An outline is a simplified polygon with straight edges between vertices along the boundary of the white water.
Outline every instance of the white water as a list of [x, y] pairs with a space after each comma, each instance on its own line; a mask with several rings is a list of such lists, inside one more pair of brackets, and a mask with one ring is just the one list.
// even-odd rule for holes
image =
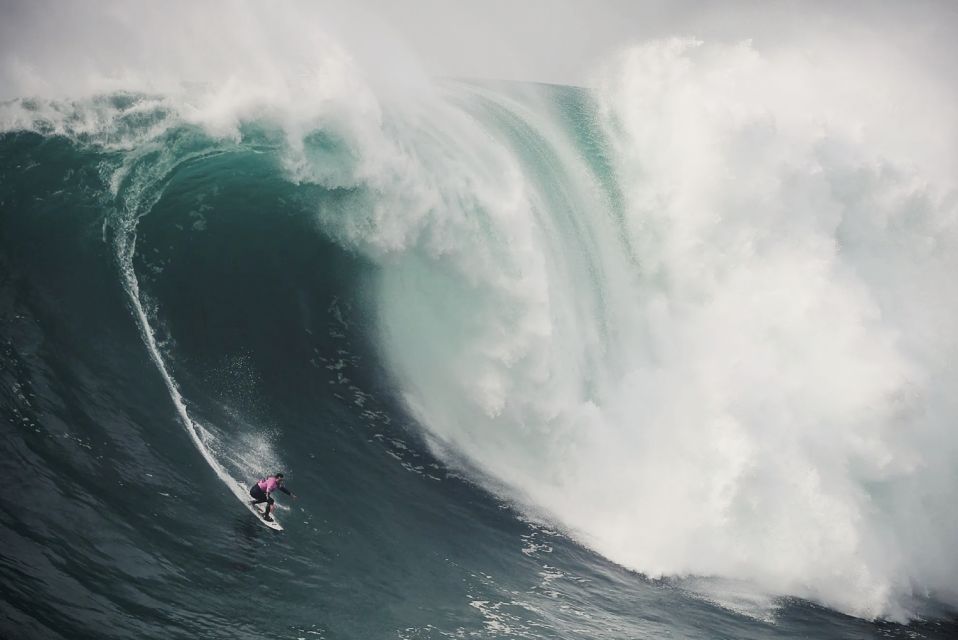
[[[811, 57], [766, 57], [747, 44], [723, 47], [673, 39], [638, 47], [611, 61], [598, 80], [599, 112], [625, 208], [619, 213], [596, 190], [596, 181], [542, 104], [500, 101], [542, 137], [515, 150], [492, 115], [468, 122], [437, 106], [428, 135], [410, 126], [383, 136], [382, 148], [413, 148], [398, 171], [387, 165], [374, 178], [376, 206], [321, 212], [325, 228], [383, 262], [382, 313], [384, 350], [414, 411], [444, 455], [463, 456], [490, 475], [490, 486], [556, 519], [582, 541], [617, 562], [651, 575], [714, 575], [746, 580], [770, 593], [805, 596], [858, 616], [904, 618], [917, 614], [915, 600], [928, 596], [956, 604], [958, 471], [956, 384], [958, 235], [954, 107], [917, 69], [873, 69], [857, 59], [822, 67]], [[536, 160], [546, 153], [558, 180], [550, 180]]]

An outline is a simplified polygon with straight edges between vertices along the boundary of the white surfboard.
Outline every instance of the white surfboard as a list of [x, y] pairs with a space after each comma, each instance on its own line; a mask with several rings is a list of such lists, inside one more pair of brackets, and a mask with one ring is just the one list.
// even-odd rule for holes
[[253, 511], [255, 512], [260, 523], [276, 531], [281, 531], [285, 530], [277, 520], [275, 514], [275, 503], [271, 515], [272, 521], [267, 521], [262, 518], [265, 513], [265, 503], [261, 504], [251, 505]]
[[255, 516], [260, 523], [269, 528], [278, 531], [284, 530], [280, 523], [276, 519], [275, 514], [277, 505], [274, 503], [274, 508], [271, 514], [272, 521], [267, 521], [262, 518], [265, 513], [266, 503], [256, 504], [252, 504], [252, 499], [242, 485], [236, 483], [240, 490], [238, 496], [246, 493], [245, 499], [243, 499], [244, 504]]

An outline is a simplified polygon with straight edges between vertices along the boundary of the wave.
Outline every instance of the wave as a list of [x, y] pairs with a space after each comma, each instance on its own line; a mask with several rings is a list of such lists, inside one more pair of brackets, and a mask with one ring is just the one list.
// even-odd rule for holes
[[[958, 265], [953, 110], [919, 99], [935, 88], [910, 70], [865, 68], [854, 58], [823, 70], [813, 58], [764, 54], [748, 43], [726, 47], [679, 38], [625, 50], [600, 72], [592, 89], [463, 81], [427, 82], [414, 70], [407, 85], [386, 84], [324, 34], [321, 45], [263, 56], [248, 74], [147, 91], [140, 77], [122, 92], [75, 99], [17, 98], [0, 106], [2, 129], [64, 136], [98, 151], [113, 210], [105, 224], [142, 338], [187, 431], [208, 464], [233, 491], [252, 463], [238, 459], [215, 426], [193, 417], [157, 330], [166, 311], [141, 290], [136, 235], [176, 175], [224, 156], [259, 163], [292, 187], [287, 196], [311, 216], [319, 232], [375, 269], [375, 316], [365, 327], [400, 396], [436, 454], [524, 511], [557, 523], [578, 541], [625, 567], [653, 576], [715, 576], [749, 582], [770, 593], [807, 597], [860, 617], [916, 617], [922, 597], [958, 604], [955, 555], [958, 441], [954, 434], [958, 295], [949, 280]], [[266, 443], [261, 458], [281, 463]], [[300, 55], [302, 65], [281, 67]]]

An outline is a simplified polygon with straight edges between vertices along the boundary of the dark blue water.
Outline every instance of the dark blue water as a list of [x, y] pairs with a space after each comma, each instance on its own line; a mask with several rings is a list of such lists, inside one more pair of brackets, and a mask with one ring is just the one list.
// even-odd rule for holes
[[[0, 416], [4, 491], [0, 493], [0, 636], [20, 639], [153, 638], [954, 638], [958, 625], [948, 611], [903, 625], [848, 616], [814, 603], [790, 597], [741, 595], [733, 585], [664, 578], [652, 580], [614, 564], [565, 536], [560, 526], [521, 515], [521, 509], [485, 490], [481, 475], [435, 458], [382, 357], [377, 289], [383, 266], [333, 240], [315, 217], [315, 202], [361, 204], [356, 191], [296, 184], [280, 166], [279, 141], [267, 128], [250, 128], [240, 141], [222, 142], [184, 125], [131, 149], [53, 134], [9, 132], [0, 136]], [[174, 403], [166, 376], [173, 380], [191, 419], [203, 427], [208, 453], [244, 484], [281, 469], [299, 498], [277, 514], [287, 530], [278, 534], [255, 522], [203, 457]], [[142, 307], [167, 371], [158, 367], [136, 317]], [[139, 292], [132, 297], [122, 251], [136, 238], [131, 263]], [[583, 124], [583, 144], [594, 144]]]

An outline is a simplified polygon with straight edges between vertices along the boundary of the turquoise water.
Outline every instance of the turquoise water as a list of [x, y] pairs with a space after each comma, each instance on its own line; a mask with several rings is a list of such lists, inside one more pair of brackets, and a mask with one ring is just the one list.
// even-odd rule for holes
[[[270, 112], [241, 116], [224, 129], [191, 119], [174, 99], [126, 92], [78, 102], [6, 102], [7, 131], [0, 136], [0, 409], [8, 490], [2, 497], [0, 636], [22, 638], [444, 638], [947, 638], [956, 635], [952, 541], [953, 449], [936, 443], [953, 404], [930, 378], [954, 368], [927, 356], [952, 330], [924, 331], [950, 312], [925, 318], [894, 310], [916, 301], [905, 293], [921, 280], [934, 296], [945, 262], [918, 241], [937, 227], [944, 247], [955, 234], [940, 222], [952, 204], [906, 188], [841, 136], [813, 147], [816, 166], [758, 158], [747, 144], [759, 139], [765, 154], [791, 143], [762, 117], [709, 138], [701, 153], [678, 159], [683, 127], [637, 122], [607, 94], [567, 87], [447, 82], [431, 97], [370, 106], [348, 101], [295, 121]], [[256, 523], [229, 489], [281, 469], [300, 498], [277, 513], [287, 530], [279, 535]], [[723, 190], [698, 178], [721, 145]], [[871, 216], [907, 207], [888, 235], [874, 230]]]

